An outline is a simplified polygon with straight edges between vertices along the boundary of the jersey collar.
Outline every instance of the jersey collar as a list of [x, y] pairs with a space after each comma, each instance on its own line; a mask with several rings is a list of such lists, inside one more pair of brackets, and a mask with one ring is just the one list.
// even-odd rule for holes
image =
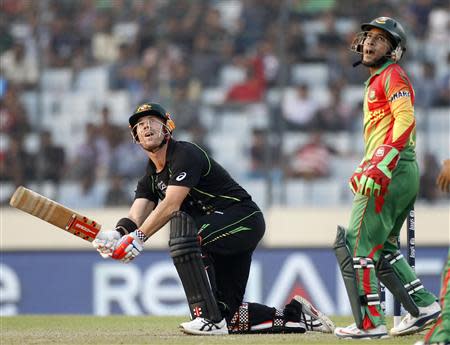
[[366, 86], [371, 83], [370, 82], [372, 79], [374, 77], [381, 74], [384, 70], [392, 64], [396, 63], [391, 60], [388, 60], [372, 75], [366, 80], [365, 84]]

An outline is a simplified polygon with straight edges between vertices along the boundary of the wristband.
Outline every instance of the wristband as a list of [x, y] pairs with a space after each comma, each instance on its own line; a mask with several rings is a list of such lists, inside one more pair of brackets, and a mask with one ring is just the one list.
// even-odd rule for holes
[[148, 238], [146, 234], [141, 231], [142, 230], [137, 229], [136, 231], [135, 229], [135, 232], [138, 238], [143, 242], [145, 242]]
[[121, 218], [117, 223], [115, 229], [117, 231], [123, 236], [128, 234], [136, 230], [139, 227], [129, 218]]

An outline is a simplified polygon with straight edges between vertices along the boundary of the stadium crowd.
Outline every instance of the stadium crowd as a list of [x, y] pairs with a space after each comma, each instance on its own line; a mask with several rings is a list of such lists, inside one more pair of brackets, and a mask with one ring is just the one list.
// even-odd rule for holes
[[[272, 131], [272, 121], [263, 128], [251, 128], [258, 137], [251, 141], [252, 132], [247, 133], [246, 141], [248, 166], [245, 178], [260, 178], [269, 170], [291, 178], [304, 178], [304, 172], [294, 172], [295, 168], [310, 156], [298, 152], [308, 152], [317, 140], [320, 147], [328, 146], [320, 142], [321, 133], [347, 133], [350, 137], [361, 122], [361, 100], [348, 103], [343, 90], [362, 86], [367, 77], [363, 68], [352, 68], [353, 58], [348, 48], [360, 22], [383, 14], [399, 19], [409, 33], [408, 50], [403, 62], [411, 74], [416, 92], [416, 108], [425, 109], [450, 108], [450, 6], [448, 0], [360, 0], [357, 7], [354, 0], [296, 0], [283, 2], [270, 0], [198, 0], [192, 1], [158, 0], [151, 1], [137, 0], [1, 0], [0, 5], [0, 127], [0, 183], [14, 185], [49, 182], [59, 200], [71, 204], [81, 200], [84, 207], [127, 204], [131, 196], [125, 186], [142, 174], [145, 162], [130, 139], [125, 125], [133, 105], [149, 100], [164, 104], [174, 116], [178, 137], [187, 136], [209, 148], [214, 154], [216, 148], [206, 139], [215, 129], [214, 122], [204, 122], [205, 100], [210, 90], [220, 90], [220, 96], [211, 108], [217, 116], [226, 107], [243, 111], [248, 104], [260, 104], [281, 126], [281, 130], [310, 134], [314, 139], [304, 148], [296, 147], [290, 159], [279, 159], [280, 148], [272, 147], [268, 149], [274, 159], [267, 165], [265, 152], [267, 143], [274, 145], [266, 136]], [[49, 70], [70, 69], [72, 77], [71, 89], [76, 87], [76, 77], [84, 70], [99, 66], [106, 69], [108, 78], [107, 90], [125, 92], [130, 106], [121, 123], [113, 120], [113, 106], [106, 103], [95, 109], [95, 118], [85, 124], [82, 142], [66, 137], [64, 141], [55, 139], [57, 128], [64, 127], [63, 123], [48, 129], [44, 124], [45, 111], [36, 118], [29, 114], [36, 111], [24, 99], [25, 94], [33, 93], [39, 96], [43, 91], [42, 73]], [[325, 102], [308, 80], [296, 77], [293, 68], [313, 65], [325, 67], [326, 75], [320, 87], [327, 96]], [[333, 170], [326, 166], [329, 159], [317, 154], [321, 161], [310, 163], [317, 169], [307, 172], [308, 178], [333, 175]], [[440, 198], [432, 183], [424, 183], [423, 197], [430, 201]], [[75, 182], [76, 187], [70, 195], [57, 195], [58, 186], [67, 181]], [[276, 102], [270, 102], [270, 95], [283, 88], [292, 89]], [[424, 181], [434, 181], [438, 170], [424, 170]], [[102, 179], [108, 181], [107, 190], [102, 192], [95, 190]], [[427, 163], [443, 158], [426, 152]], [[324, 155], [345, 155], [349, 152], [330, 152], [321, 148]], [[8, 195], [2, 195], [2, 203], [8, 199]], [[291, 167], [285, 163], [289, 160], [294, 161]]]

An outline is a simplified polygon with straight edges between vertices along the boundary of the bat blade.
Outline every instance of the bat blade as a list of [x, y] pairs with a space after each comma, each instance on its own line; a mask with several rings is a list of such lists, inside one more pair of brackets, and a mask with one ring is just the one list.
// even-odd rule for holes
[[32, 215], [85, 240], [91, 242], [94, 240], [101, 228], [101, 225], [95, 221], [72, 210], [50, 199], [20, 185], [15, 191], [10, 200], [10, 205], [15, 208]]

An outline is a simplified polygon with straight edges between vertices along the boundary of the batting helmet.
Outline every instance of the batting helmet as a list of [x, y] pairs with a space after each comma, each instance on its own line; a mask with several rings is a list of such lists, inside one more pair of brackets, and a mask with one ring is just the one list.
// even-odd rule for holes
[[396, 62], [400, 60], [403, 54], [406, 50], [406, 43], [407, 41], [406, 34], [401, 24], [397, 21], [389, 17], [379, 17], [368, 23], [363, 23], [360, 28], [364, 31], [368, 31], [373, 28], [377, 28], [382, 30], [386, 32], [388, 36], [393, 48], [390, 54], [390, 58]]
[[138, 106], [130, 117], [129, 120], [129, 126], [132, 131], [133, 136], [137, 141], [137, 136], [134, 127], [138, 122], [140, 118], [151, 115], [156, 116], [160, 118], [164, 121], [165, 126], [169, 133], [171, 134], [176, 127], [174, 122], [171, 118], [170, 113], [165, 110], [160, 104], [156, 103], [145, 103]]

